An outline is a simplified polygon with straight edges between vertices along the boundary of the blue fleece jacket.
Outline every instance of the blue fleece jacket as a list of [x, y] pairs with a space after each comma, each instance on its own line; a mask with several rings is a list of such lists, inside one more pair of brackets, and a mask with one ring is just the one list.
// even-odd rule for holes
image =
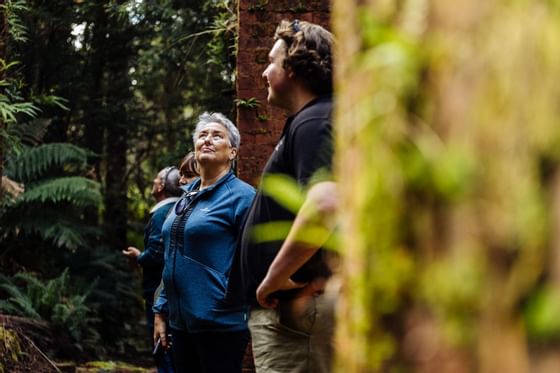
[[143, 267], [143, 294], [145, 299], [149, 301], [149, 305], [153, 303], [154, 294], [161, 281], [162, 272], [164, 263], [164, 251], [163, 240], [161, 234], [163, 223], [170, 209], [178, 199], [177, 197], [169, 197], [156, 204], [150, 211], [150, 218], [144, 230], [144, 250], [137, 258], [137, 263]]
[[173, 208], [163, 224], [162, 232], [165, 248], [163, 278], [164, 287], [153, 308], [154, 312], [167, 314], [169, 327], [193, 333], [202, 332], [226, 332], [246, 330], [246, 307], [230, 307], [223, 301], [239, 233], [246, 213], [250, 206], [255, 193], [253, 188], [229, 172], [213, 185], [198, 192], [194, 193], [199, 188], [200, 180], [196, 180], [185, 188], [186, 192], [175, 206], [187, 205], [183, 213], [176, 214], [177, 208]]

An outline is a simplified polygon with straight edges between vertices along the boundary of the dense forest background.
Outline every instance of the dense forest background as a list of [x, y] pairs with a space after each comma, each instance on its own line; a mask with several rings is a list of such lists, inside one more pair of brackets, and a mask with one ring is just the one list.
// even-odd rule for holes
[[13, 0], [0, 3], [2, 22], [0, 73], [2, 88], [0, 98], [3, 193], [0, 208], [0, 313], [23, 316], [52, 325], [61, 355], [83, 359], [120, 354], [144, 347], [143, 335], [139, 272], [129, 268], [120, 251], [131, 243], [142, 248], [142, 231], [150, 204], [151, 181], [158, 170], [168, 165], [175, 165], [192, 147], [190, 132], [198, 115], [205, 110], [219, 111], [231, 116], [233, 112], [236, 20], [236, 4], [230, 1], [194, 1], [182, 0], [143, 1]]
[[[335, 128], [337, 134], [336, 175], [341, 186], [338, 245], [341, 254], [341, 291], [337, 338], [337, 372], [560, 372], [560, 145], [558, 91], [560, 72], [560, 8], [557, 1], [386, 0], [380, 1], [333, 0], [331, 25], [337, 37]], [[190, 131], [197, 115], [205, 109], [233, 114], [237, 6], [232, 1], [0, 0], [0, 147], [0, 169], [3, 176], [0, 221], [0, 362], [28, 359], [14, 333], [4, 328], [8, 315], [30, 334], [40, 334], [44, 351], [57, 359], [134, 358], [143, 346], [139, 273], [129, 267], [119, 251], [129, 243], [140, 245], [143, 220], [149, 206], [150, 182], [158, 168], [177, 162], [190, 148]], [[259, 0], [250, 6], [251, 17], [267, 19], [276, 6], [293, 4]]]

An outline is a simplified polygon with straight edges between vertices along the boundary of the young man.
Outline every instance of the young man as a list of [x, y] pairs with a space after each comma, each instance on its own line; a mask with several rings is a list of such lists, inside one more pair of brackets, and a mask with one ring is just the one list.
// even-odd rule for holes
[[[274, 44], [269, 54], [269, 63], [263, 74], [268, 87], [268, 102], [285, 110], [289, 116], [280, 139], [263, 172], [263, 179], [274, 174], [286, 175], [298, 183], [302, 190], [309, 190], [304, 204], [295, 215], [261, 190], [256, 195], [243, 229], [240, 246], [230, 279], [228, 294], [230, 300], [240, 297], [252, 306], [249, 321], [257, 372], [329, 372], [332, 354], [333, 312], [333, 297], [324, 292], [324, 286], [330, 274], [326, 261], [326, 253], [321, 247], [322, 242], [307, 242], [302, 239], [302, 232], [313, 218], [311, 211], [329, 215], [333, 209], [328, 196], [336, 191], [332, 181], [317, 181], [317, 171], [323, 170], [330, 171], [332, 159], [332, 133], [331, 122], [332, 100], [332, 57], [333, 35], [318, 25], [297, 21], [282, 21], [276, 31]], [[281, 240], [271, 241], [260, 233], [258, 227], [270, 222], [291, 222], [290, 232]]]
[[[142, 266], [143, 277], [143, 281], [142, 285], [145, 302], [148, 331], [148, 335], [151, 342], [153, 337], [154, 319], [154, 314], [152, 310], [155, 292], [161, 282], [164, 263], [164, 255], [162, 237], [162, 226], [170, 209], [184, 192], [180, 188], [179, 180], [180, 178], [179, 170], [175, 167], [166, 167], [159, 172], [154, 179], [151, 193], [157, 203], [150, 211], [150, 218], [144, 230], [144, 251], [142, 252], [135, 247], [131, 246], [121, 252], [134, 264]], [[155, 356], [157, 369], [158, 373], [173, 373], [173, 368], [170, 354], [165, 354], [162, 356]]]

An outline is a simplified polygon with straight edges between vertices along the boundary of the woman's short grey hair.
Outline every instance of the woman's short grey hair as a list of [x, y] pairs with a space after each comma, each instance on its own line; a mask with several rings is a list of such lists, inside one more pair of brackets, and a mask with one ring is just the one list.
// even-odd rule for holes
[[240, 135], [239, 131], [235, 125], [224, 115], [220, 113], [211, 113], [205, 112], [200, 116], [193, 135], [193, 143], [196, 143], [197, 138], [199, 133], [207, 124], [212, 123], [218, 123], [224, 126], [228, 132], [228, 136], [231, 146], [235, 148], [239, 148], [240, 142]]

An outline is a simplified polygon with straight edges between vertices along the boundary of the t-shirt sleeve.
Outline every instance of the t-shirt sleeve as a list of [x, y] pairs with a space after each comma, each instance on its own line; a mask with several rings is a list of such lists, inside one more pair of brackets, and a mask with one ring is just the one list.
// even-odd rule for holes
[[318, 119], [316, 120], [309, 120], [296, 127], [291, 134], [289, 145], [286, 149], [288, 152], [287, 156], [291, 158], [288, 163], [294, 166], [293, 172], [299, 185], [306, 186], [318, 171], [328, 172], [332, 171], [333, 144], [332, 127], [329, 119]]

